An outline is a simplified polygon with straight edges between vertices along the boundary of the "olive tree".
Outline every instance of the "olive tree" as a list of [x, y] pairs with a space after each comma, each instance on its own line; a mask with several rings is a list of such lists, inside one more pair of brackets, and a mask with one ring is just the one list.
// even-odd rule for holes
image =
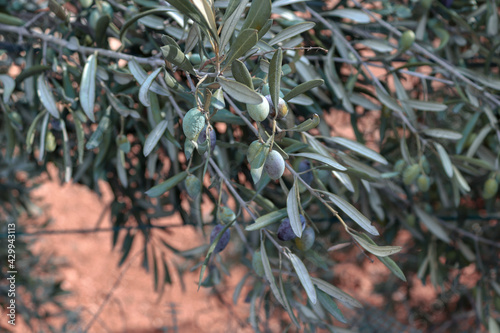
[[[333, 331], [339, 322], [348, 322], [336, 303], [353, 308], [362, 307], [359, 301], [334, 285], [330, 253], [352, 246], [384, 264], [394, 275], [385, 290], [387, 298], [410, 276], [429, 281], [444, 294], [450, 292], [459, 296], [454, 306], [462, 313], [474, 308], [476, 321], [449, 318], [443, 325], [498, 328], [494, 313], [499, 310], [498, 258], [498, 225], [499, 139], [498, 14], [495, 1], [474, 1], [465, 6], [435, 1], [361, 3], [356, 0], [333, 2], [287, 0], [218, 0], [116, 1], [87, 0], [73, 1], [49, 0], [46, 11], [39, 11], [38, 2], [9, 1], [0, 15], [4, 68], [19, 66], [23, 70], [14, 78], [2, 73], [3, 92], [1, 106], [6, 159], [24, 150], [41, 164], [54, 163], [65, 181], [83, 183], [98, 192], [97, 180], [106, 180], [113, 191], [112, 222], [117, 227], [111, 240], [123, 253], [120, 265], [126, 261], [134, 240], [144, 238], [143, 267], [155, 278], [155, 286], [160, 292], [170, 280], [170, 255], [182, 256], [200, 267], [199, 286], [215, 287], [227, 269], [224, 261], [236, 257], [249, 269], [234, 292], [235, 303], [244, 285], [251, 282], [249, 323], [257, 332], [266, 321], [260, 310], [288, 312], [290, 325], [313, 331], [317, 327]], [[206, 245], [181, 252], [168, 243], [156, 219], [175, 214], [207, 236]], [[334, 111], [349, 115], [352, 138], [335, 136], [325, 118]], [[475, 288], [466, 288], [454, 279], [453, 271], [474, 264], [481, 277]], [[400, 246], [393, 245], [396, 235], [405, 230], [413, 237], [399, 258]], [[370, 143], [360, 123], [369, 116], [376, 121]], [[210, 202], [215, 207], [209, 220], [202, 216], [201, 207]], [[480, 223], [486, 211], [491, 223]], [[424, 318], [420, 327], [433, 327]]]

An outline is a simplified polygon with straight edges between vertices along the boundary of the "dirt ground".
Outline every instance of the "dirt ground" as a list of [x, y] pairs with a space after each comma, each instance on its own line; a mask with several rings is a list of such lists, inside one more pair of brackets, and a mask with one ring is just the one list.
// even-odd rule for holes
[[[112, 249], [111, 232], [88, 234], [59, 234], [41, 236], [36, 244], [36, 250], [51, 253], [62, 261], [61, 276], [64, 282], [62, 288], [71, 292], [64, 300], [65, 305], [80, 312], [83, 329], [96, 314], [130, 260], [131, 264], [88, 332], [252, 332], [248, 321], [249, 305], [243, 302], [245, 290], [236, 306], [232, 306], [232, 297], [235, 286], [248, 269], [242, 266], [233, 269], [229, 278], [225, 278], [218, 297], [211, 289], [197, 289], [198, 270], [184, 274], [185, 292], [181, 290], [178, 275], [172, 273], [173, 285], [167, 286], [161, 299], [154, 291], [152, 275], [142, 268], [140, 257], [133, 255], [141, 250], [143, 244], [135, 243], [128, 260], [122, 267], [117, 267], [121, 256], [119, 248]], [[104, 194], [101, 198], [84, 186], [73, 184], [60, 185], [58, 181], [47, 181], [32, 194], [38, 198], [47, 215], [54, 218], [47, 229], [56, 230], [93, 228], [102, 217], [101, 227], [110, 227], [109, 210], [101, 217], [103, 211], [112, 198], [111, 193], [104, 183], [100, 186]], [[368, 305], [380, 306], [383, 300], [374, 293], [374, 285], [388, 277], [389, 271], [380, 263], [367, 261], [362, 267], [348, 261], [336, 265], [339, 280], [344, 290]], [[174, 228], [168, 239], [170, 244], [182, 250], [190, 249], [204, 242], [201, 233], [190, 227]], [[157, 222], [163, 224], [178, 223], [176, 216]], [[424, 288], [421, 293], [427, 299], [434, 297], [434, 293]], [[16, 326], [18, 332], [28, 332], [27, 327]], [[277, 326], [269, 328], [274, 332], [280, 331]], [[400, 237], [398, 242], [403, 244], [406, 238]], [[172, 255], [170, 263], [178, 259]]]

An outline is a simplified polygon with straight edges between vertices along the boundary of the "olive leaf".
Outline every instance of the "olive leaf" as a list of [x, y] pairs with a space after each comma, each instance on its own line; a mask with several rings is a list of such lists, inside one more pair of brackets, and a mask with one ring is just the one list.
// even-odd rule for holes
[[85, 113], [89, 119], [93, 122], [95, 122], [94, 109], [95, 98], [96, 84], [97, 62], [97, 53], [94, 53], [88, 58], [83, 70], [82, 79], [81, 78], [79, 98], [82, 108]]

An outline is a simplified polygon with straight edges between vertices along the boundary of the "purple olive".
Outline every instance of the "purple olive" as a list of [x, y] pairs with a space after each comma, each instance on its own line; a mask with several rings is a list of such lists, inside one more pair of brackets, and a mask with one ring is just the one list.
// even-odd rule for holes
[[[220, 252], [224, 250], [228, 244], [230, 239], [230, 231], [228, 228], [221, 237], [218, 242], [214, 250], [214, 254]], [[214, 228], [211, 233], [210, 238], [210, 243], [213, 243], [215, 239], [225, 226], [219, 224], [214, 227]]]
[[[200, 150], [201, 148], [201, 146], [205, 143], [206, 139], [206, 126], [200, 133], [198, 137], [197, 141], [199, 148]], [[212, 153], [214, 149], [216, 144], [216, 134], [214, 129], [213, 128], [209, 131], [210, 133], [210, 147]], [[201, 153], [204, 153], [204, 151], [201, 151]]]
[[[291, 227], [289, 218], [284, 218], [286, 219], [283, 219], [278, 229], [277, 234], [279, 240], [286, 241], [291, 240], [297, 237]], [[300, 219], [302, 224], [302, 230], [306, 229], [305, 228], [306, 221], [303, 215], [300, 215]]]
[[300, 176], [306, 183], [310, 185], [312, 183], [313, 179], [313, 174], [311, 170], [310, 172], [311, 167], [310, 163], [308, 160], [304, 160], [302, 161], [301, 161], [298, 168], [298, 172], [303, 174], [300, 175]]

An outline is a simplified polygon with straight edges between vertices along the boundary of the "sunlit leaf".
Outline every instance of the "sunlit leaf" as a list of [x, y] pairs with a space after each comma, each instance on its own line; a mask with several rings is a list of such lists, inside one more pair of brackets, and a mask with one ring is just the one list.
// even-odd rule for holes
[[80, 91], [79, 96], [81, 105], [83, 110], [89, 119], [93, 122], [95, 122], [94, 109], [96, 86], [97, 60], [97, 54], [95, 53], [88, 57], [88, 58], [83, 71], [80, 87]]

